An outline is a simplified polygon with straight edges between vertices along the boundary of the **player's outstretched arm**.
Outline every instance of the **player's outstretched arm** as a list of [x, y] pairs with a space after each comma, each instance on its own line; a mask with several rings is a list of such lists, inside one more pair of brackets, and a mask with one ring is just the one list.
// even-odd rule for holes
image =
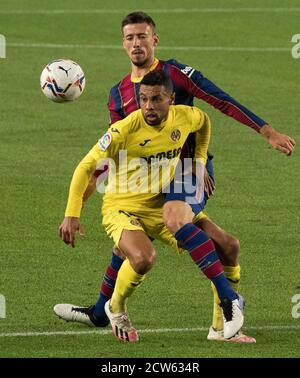
[[[211, 184], [207, 182], [207, 177], [208, 175], [205, 168], [208, 155], [208, 147], [210, 139], [211, 131], [211, 125], [210, 120], [207, 114], [197, 109], [196, 114], [199, 113], [200, 116], [201, 114], [199, 126], [201, 128], [196, 131], [195, 136], [195, 149], [194, 160], [197, 162], [195, 171], [197, 184], [196, 185], [196, 198], [200, 201], [204, 191], [209, 191], [206, 186]], [[212, 187], [210, 190], [213, 191]]]
[[267, 140], [272, 147], [286, 154], [287, 155], [291, 155], [293, 152], [296, 144], [295, 140], [287, 135], [283, 134], [282, 134], [277, 131], [272, 127], [270, 125], [266, 124], [260, 130], [260, 134], [262, 134]]
[[83, 235], [83, 229], [79, 220], [82, 207], [84, 194], [88, 185], [91, 175], [95, 170], [97, 161], [101, 161], [101, 159], [105, 153], [96, 144], [90, 152], [84, 157], [75, 170], [72, 179], [70, 187], [68, 200], [64, 219], [59, 228], [59, 236], [65, 243], [75, 247], [75, 236], [77, 231], [81, 235]]
[[74, 249], [75, 245], [75, 236], [78, 231], [79, 235], [83, 236], [84, 235], [84, 231], [79, 219], [80, 218], [74, 217], [65, 217], [59, 228], [59, 235], [62, 240], [67, 244], [71, 244], [71, 245]]
[[83, 203], [84, 195], [88, 186], [91, 176], [96, 169], [97, 163], [101, 166], [109, 158], [113, 158], [119, 150], [122, 145], [122, 137], [116, 137], [114, 142], [111, 135], [108, 131], [80, 162], [74, 172], [71, 183], [69, 193], [67, 205], [65, 212], [65, 218], [59, 228], [59, 237], [67, 244], [71, 244], [73, 248], [75, 245], [75, 232], [84, 233], [79, 221]]
[[84, 205], [84, 204], [91, 196], [94, 192], [96, 188], [96, 183], [97, 179], [95, 175], [94, 177], [94, 174], [92, 174], [89, 181], [88, 185], [84, 193], [83, 198], [83, 207]]

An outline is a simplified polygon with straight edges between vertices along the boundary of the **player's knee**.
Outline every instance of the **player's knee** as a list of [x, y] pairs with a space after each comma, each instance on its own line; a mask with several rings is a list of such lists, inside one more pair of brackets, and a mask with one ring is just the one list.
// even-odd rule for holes
[[164, 222], [166, 226], [172, 234], [174, 234], [185, 224], [181, 219], [174, 216], [169, 216], [171, 217], [166, 217], [164, 220]]
[[163, 217], [164, 223], [171, 233], [174, 234], [182, 227], [186, 224], [190, 222], [192, 222], [194, 215], [192, 210], [190, 206], [185, 203], [180, 203], [180, 206], [175, 206], [170, 202], [169, 202], [164, 205], [163, 213]]
[[152, 267], [155, 263], [156, 259], [156, 253], [153, 247], [152, 249], [148, 250], [139, 250], [135, 251], [134, 256], [131, 260], [130, 262], [132, 266], [132, 267], [136, 273], [143, 274], [147, 273]]

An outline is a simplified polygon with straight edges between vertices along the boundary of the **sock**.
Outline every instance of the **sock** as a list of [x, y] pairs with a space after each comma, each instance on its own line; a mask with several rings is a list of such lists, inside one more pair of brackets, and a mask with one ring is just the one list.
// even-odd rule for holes
[[195, 263], [202, 271], [214, 284], [217, 290], [219, 299], [227, 298], [232, 301], [238, 297], [231, 287], [224, 273], [223, 267], [220, 261], [213, 242], [204, 231], [200, 229], [191, 223], [189, 223], [184, 225], [181, 229], [176, 232], [175, 237], [185, 249], [187, 249], [191, 257]]
[[[214, 299], [213, 319], [212, 324], [213, 328], [217, 330], [223, 330], [224, 326], [223, 318], [221, 309], [220, 304], [220, 302], [217, 291], [213, 283], [211, 285], [213, 291]], [[240, 265], [238, 265], [233, 267], [231, 266], [224, 266], [224, 271], [225, 275], [234, 291], [237, 293], [239, 292], [240, 282]]]
[[128, 299], [142, 282], [146, 276], [136, 273], [131, 266], [127, 258], [122, 265], [119, 271], [117, 278], [115, 287], [110, 303], [112, 312], [117, 313], [126, 311], [126, 304]]
[[110, 264], [107, 268], [101, 285], [99, 297], [95, 305], [95, 308], [93, 313], [94, 317], [98, 320], [107, 319], [104, 309], [105, 302], [110, 299], [114, 290], [115, 284], [117, 278], [118, 272], [124, 260], [118, 256], [113, 252], [112, 255], [112, 259]]
[[224, 266], [224, 272], [230, 284], [234, 291], [238, 293], [240, 290], [240, 269], [241, 271], [240, 265], [236, 265], [238, 266]]

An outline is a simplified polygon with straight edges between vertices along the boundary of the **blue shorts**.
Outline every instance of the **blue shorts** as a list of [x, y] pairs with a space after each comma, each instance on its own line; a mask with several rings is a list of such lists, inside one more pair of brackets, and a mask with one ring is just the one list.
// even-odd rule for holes
[[[183, 201], [189, 203], [195, 215], [198, 215], [204, 208], [208, 199], [208, 195], [204, 192], [200, 202], [195, 198], [196, 190], [195, 191], [196, 182], [196, 178], [194, 174], [190, 175], [182, 176], [182, 182], [179, 189], [178, 183], [174, 179], [169, 188], [169, 193], [165, 193], [165, 202], [176, 200]], [[214, 171], [212, 161], [213, 156], [209, 154], [207, 159], [206, 168], [208, 173], [210, 177], [214, 183]], [[182, 184], [184, 181], [184, 185]]]

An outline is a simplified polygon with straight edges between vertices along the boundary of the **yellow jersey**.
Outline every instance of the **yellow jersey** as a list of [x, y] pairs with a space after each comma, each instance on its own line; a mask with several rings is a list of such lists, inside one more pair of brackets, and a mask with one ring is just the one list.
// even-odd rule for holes
[[128, 117], [113, 124], [98, 142], [83, 159], [76, 168], [72, 179], [65, 216], [79, 217], [82, 206], [82, 198], [88, 183], [90, 175], [94, 172], [96, 168], [108, 162], [109, 166], [109, 179], [103, 200], [104, 206], [121, 206], [130, 202], [130, 209], [137, 212], [145, 208], [155, 208], [162, 207], [163, 203], [162, 190], [173, 180], [175, 168], [180, 158], [180, 152], [189, 134], [196, 133], [195, 159], [199, 159], [205, 165], [207, 157], [207, 152], [210, 136], [210, 120], [206, 113], [197, 108], [183, 105], [171, 105], [168, 114], [167, 119], [158, 125], [152, 126], [146, 123], [140, 109], [132, 113]]

